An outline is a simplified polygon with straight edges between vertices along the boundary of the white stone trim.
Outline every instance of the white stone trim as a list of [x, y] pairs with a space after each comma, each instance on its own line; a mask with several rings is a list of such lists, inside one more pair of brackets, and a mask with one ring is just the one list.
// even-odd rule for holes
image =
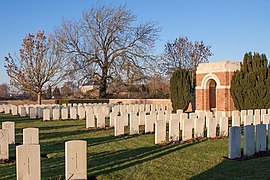
[[204, 74], [216, 72], [233, 72], [240, 69], [240, 62], [227, 61], [224, 61], [220, 62], [214, 62], [204, 63], [200, 63], [197, 68], [196, 74]]
[[[218, 89], [230, 89], [231, 86], [227, 85], [229, 86], [225, 86], [223, 85], [215, 88]], [[204, 90], [205, 88], [204, 87], [200, 86], [196, 86], [195, 89], [202, 90]], [[207, 89], [209, 89], [209, 87], [206, 88]]]

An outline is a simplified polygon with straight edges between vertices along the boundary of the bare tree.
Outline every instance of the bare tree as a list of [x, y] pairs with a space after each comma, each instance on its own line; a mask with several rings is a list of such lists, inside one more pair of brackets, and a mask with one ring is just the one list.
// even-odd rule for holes
[[52, 37], [46, 38], [43, 31], [40, 31], [35, 34], [28, 34], [23, 40], [22, 47], [20, 50], [20, 56], [18, 57], [14, 55], [13, 58], [9, 53], [7, 57], [4, 58], [6, 62], [5, 66], [7, 73], [10, 78], [10, 83], [15, 87], [21, 90], [37, 94], [37, 102], [41, 105], [41, 97], [45, 90], [49, 87], [53, 87], [65, 78], [66, 74], [65, 68], [67, 64], [63, 61], [64, 59], [63, 53], [59, 49], [56, 43], [52, 43]]
[[172, 43], [167, 43], [165, 46], [165, 54], [162, 67], [166, 70], [168, 74], [170, 74], [175, 70], [180, 68], [183, 69], [187, 69], [192, 72], [191, 73], [192, 93], [192, 102], [194, 106], [195, 98], [196, 75], [196, 73], [197, 67], [199, 63], [203, 63], [208, 62], [208, 58], [214, 54], [211, 51], [211, 46], [206, 46], [203, 41], [198, 42], [198, 41], [193, 42], [191, 41], [186, 37], [180, 37], [182, 38], [178, 38]]
[[85, 71], [78, 76], [84, 79], [94, 79], [99, 81], [100, 85], [99, 98], [105, 98], [107, 94], [107, 89], [108, 83], [118, 76], [121, 69], [124, 65], [129, 64], [135, 67], [143, 68], [145, 64], [151, 57], [150, 52], [154, 45], [155, 41], [158, 37], [159, 28], [157, 28], [155, 23], [150, 22], [134, 25], [136, 18], [124, 4], [123, 6], [115, 7], [110, 6], [94, 7], [89, 10], [83, 12], [83, 17], [81, 20], [73, 22], [69, 21], [63, 21], [62, 26], [55, 30], [55, 38], [58, 43], [61, 44], [61, 50], [69, 55], [70, 60], [74, 63], [73, 67], [77, 73], [83, 71]]

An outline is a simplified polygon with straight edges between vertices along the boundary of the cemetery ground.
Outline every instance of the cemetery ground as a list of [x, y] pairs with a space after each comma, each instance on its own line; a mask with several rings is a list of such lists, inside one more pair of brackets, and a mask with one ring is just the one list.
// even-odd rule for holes
[[[26, 118], [1, 114], [0, 117], [0, 124], [5, 121], [11, 121], [15, 122], [16, 132], [16, 145], [9, 145], [10, 155], [10, 162], [0, 164], [0, 179], [16, 179], [15, 150], [15, 146], [22, 144], [22, 134], [23, 128], [32, 127], [39, 128], [39, 142], [41, 150], [41, 175], [42, 179], [64, 179], [65, 163], [65, 142], [71, 140], [87, 140], [87, 170], [89, 179], [191, 179], [226, 179], [237, 178], [266, 179], [270, 178], [270, 171], [269, 167], [270, 157], [264, 157], [242, 161], [230, 160], [223, 158], [228, 155], [228, 138], [213, 140], [207, 139], [181, 144], [154, 145], [154, 134], [127, 135], [116, 137], [115, 138], [113, 128], [85, 130], [85, 120], [66, 120], [42, 121], [41, 119], [33, 120]], [[128, 133], [128, 127], [124, 130]]]

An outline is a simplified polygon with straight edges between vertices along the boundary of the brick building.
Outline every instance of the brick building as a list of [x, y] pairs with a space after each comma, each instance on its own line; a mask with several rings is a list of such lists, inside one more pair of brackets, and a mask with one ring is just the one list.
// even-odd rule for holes
[[240, 68], [240, 62], [224, 61], [222, 62], [218, 62], [202, 63], [198, 66], [196, 74], [196, 111], [224, 111], [229, 112], [234, 110], [234, 104], [230, 92], [231, 81], [233, 73]]

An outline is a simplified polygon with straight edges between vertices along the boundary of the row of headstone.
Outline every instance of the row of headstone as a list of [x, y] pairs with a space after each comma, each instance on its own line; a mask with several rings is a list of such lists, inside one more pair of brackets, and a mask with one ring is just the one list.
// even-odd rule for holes
[[[40, 152], [40, 144], [24, 144], [16, 147], [16, 169], [17, 179], [32, 180], [41, 180], [41, 175]], [[81, 179], [87, 179], [87, 142], [82, 140], [75, 140], [71, 141], [65, 142], [65, 178], [70, 180]]]
[[[244, 126], [244, 136], [243, 151], [243, 155], [246, 156], [251, 156], [258, 152], [266, 151], [267, 149], [270, 150], [270, 141], [268, 141], [268, 146], [267, 143], [267, 136], [270, 137], [270, 131], [268, 131], [268, 136], [267, 134], [266, 127], [270, 128], [270, 124], [258, 124], [256, 125], [248, 125]], [[229, 151], [228, 158], [230, 159], [241, 158], [241, 127], [237, 126], [231, 126], [229, 130]]]
[[270, 109], [257, 109], [253, 110], [246, 110], [236, 111], [232, 111], [232, 126], [249, 125], [265, 124], [269, 124], [270, 122]]
[[[173, 114], [169, 111], [150, 111], [150, 113], [143, 112], [135, 113], [131, 112], [131, 113], [124, 112], [119, 114], [111, 112], [110, 117], [110, 125], [115, 127], [114, 132], [115, 136], [123, 135], [125, 126], [129, 126], [129, 134], [138, 134], [140, 125], [144, 125], [145, 133], [155, 132], [155, 144], [159, 144], [166, 141], [166, 128], [169, 123], [169, 141], [179, 141], [180, 137], [181, 129], [182, 131], [182, 140], [185, 141], [190, 139], [204, 136], [205, 127], [207, 130], [207, 137], [216, 137], [217, 131], [216, 131], [219, 126], [219, 136], [228, 136], [228, 118], [224, 112], [217, 112], [214, 117], [212, 112], [187, 113], [183, 113], [183, 110], [178, 110], [176, 114]], [[90, 124], [89, 122], [85, 124]], [[192, 134], [194, 130], [194, 135]]]

